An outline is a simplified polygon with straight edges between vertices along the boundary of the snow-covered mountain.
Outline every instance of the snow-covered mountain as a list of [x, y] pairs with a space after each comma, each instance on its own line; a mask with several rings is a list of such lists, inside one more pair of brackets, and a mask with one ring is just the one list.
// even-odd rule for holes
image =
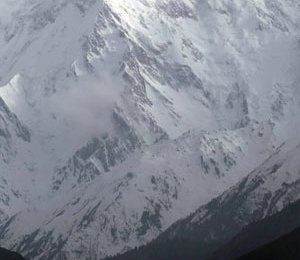
[[300, 5], [297, 1], [267, 0], [242, 2], [225, 0], [202, 1], [188, 0], [84, 0], [57, 0], [53, 1], [29, 0], [3, 0], [0, 6], [0, 120], [0, 156], [2, 201], [1, 206], [1, 244], [23, 253], [33, 259], [87, 259], [92, 255], [96, 258], [125, 251], [129, 248], [146, 243], [155, 237], [177, 220], [186, 216], [235, 184], [264, 161], [282, 142], [297, 136], [300, 123], [300, 47], [299, 43]]
[[[300, 144], [296, 145], [294, 140], [292, 143], [284, 143], [264, 162], [238, 183], [219, 196], [197, 210], [186, 218], [177, 222], [164, 232], [155, 240], [148, 245], [138, 250], [113, 258], [114, 259], [138, 259], [142, 258], [147, 260], [156, 259], [208, 259], [214, 251], [229, 241], [242, 230], [241, 229], [251, 223], [254, 223], [275, 214], [294, 202], [299, 201], [300, 197], [300, 167], [299, 162]], [[220, 254], [219, 259], [229, 259]]]
[[[31, 138], [30, 132], [9, 109], [1, 97], [0, 98], [0, 162], [2, 173], [8, 171], [8, 165], [13, 162], [19, 151], [16, 148], [17, 144], [21, 145], [25, 145], [26, 143], [30, 142]], [[18, 207], [19, 203], [17, 203], [18, 199], [24, 203], [24, 201], [19, 197], [22, 197], [21, 193], [18, 191], [18, 187], [14, 187], [13, 183], [9, 180], [9, 176], [2, 174], [0, 181], [0, 220], [2, 223], [10, 216], [10, 212], [14, 209]]]
[[[255, 124], [253, 128], [211, 134], [192, 131], [174, 140], [164, 140], [151, 146], [140, 149], [128, 159], [109, 170], [105, 170], [102, 161], [106, 162], [106, 158], [120, 158], [111, 153], [105, 154], [109, 157], [103, 157], [104, 141], [96, 139], [74, 155], [65, 167], [59, 169], [53, 183], [54, 199], [47, 201], [47, 205], [38, 205], [12, 217], [8, 226], [1, 230], [6, 236], [1, 242], [9, 241], [6, 247], [13, 248], [29, 258], [46, 259], [53, 257], [82, 258], [94, 256], [99, 258], [117, 252], [122, 252], [128, 248], [136, 246], [151, 240], [175, 221], [196, 209], [199, 204], [203, 204], [233, 185], [239, 178], [243, 176], [269, 152], [265, 150], [272, 133], [272, 126], [267, 122], [265, 125]], [[247, 162], [248, 157], [252, 157], [252, 161]]]

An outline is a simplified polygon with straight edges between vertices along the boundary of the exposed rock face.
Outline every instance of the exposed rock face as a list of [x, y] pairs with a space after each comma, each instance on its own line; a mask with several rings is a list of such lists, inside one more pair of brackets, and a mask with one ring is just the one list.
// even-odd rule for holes
[[[299, 4], [297, 0], [253, 1], [242, 3], [229, 1], [159, 0], [57, 0], [53, 1], [27, 0], [20, 2], [3, 0], [0, 16], [0, 84], [0, 133], [1, 201], [1, 244], [16, 250], [33, 259], [98, 259], [149, 242], [176, 221], [186, 216], [240, 181], [273, 153], [274, 147], [297, 135], [300, 123], [299, 54]], [[290, 184], [282, 186], [277, 195], [264, 194], [265, 200], [259, 201], [253, 214], [248, 212], [249, 221], [271, 213], [281, 206], [277, 198], [297, 197], [297, 184], [293, 190]], [[262, 212], [262, 206], [270, 200], [269, 212]], [[262, 177], [258, 174], [253, 185], [259, 185]]]
[[[300, 199], [300, 188], [299, 161], [300, 145], [285, 144], [280, 147], [263, 163], [237, 184], [232, 187], [223, 194], [197, 210], [185, 219], [181, 220], [174, 224], [164, 232], [155, 240], [148, 245], [137, 250], [134, 250], [119, 256], [110, 259], [121, 259], [125, 260], [134, 258], [138, 259], [142, 257], [147, 260], [156, 259], [205, 259], [211, 256], [213, 252], [236, 236], [245, 226], [271, 216], [285, 208]], [[296, 228], [298, 222], [296, 217], [290, 216], [291, 226], [283, 224], [283, 231], [285, 227], [289, 232], [292, 227]], [[218, 259], [227, 259], [231, 257], [226, 258], [221, 252]], [[289, 217], [284, 214], [284, 221], [288, 221]], [[296, 211], [290, 211], [292, 214]]]
[[13, 138], [20, 139], [25, 142], [30, 142], [31, 136], [29, 131], [19, 120], [16, 115], [11, 112], [1, 97], [0, 98], [0, 147], [1, 161], [9, 162], [16, 152], [14, 149], [12, 142], [16, 140]]
[[[190, 212], [231, 186], [242, 174], [239, 169], [251, 169], [253, 162], [258, 163], [263, 154], [269, 154], [264, 150], [272, 135], [272, 126], [268, 122], [263, 125], [255, 123], [252, 127], [238, 131], [225, 131], [221, 133], [210, 134], [203, 132], [191, 131], [175, 140], [162, 140], [154, 145], [140, 148], [122, 161], [123, 157], [114, 157], [117, 164], [105, 169], [98, 154], [103, 151], [105, 142], [111, 143], [108, 136], [101, 140], [96, 139], [74, 155], [66, 166], [59, 170], [53, 191], [55, 195], [52, 200], [48, 201], [45, 215], [37, 215], [36, 209], [21, 213], [10, 219], [9, 224], [2, 228], [1, 232], [12, 239], [8, 246], [14, 248], [28, 257], [39, 259], [55, 259], [63, 256], [81, 258], [92, 255], [99, 257], [104, 257], [108, 254], [125, 251], [131, 247], [149, 241], [184, 214], [186, 209]], [[254, 158], [247, 166], [244, 161], [249, 157]], [[30, 225], [32, 218], [36, 218], [35, 226]], [[24, 229], [24, 223], [28, 223], [28, 228]], [[82, 241], [82, 237], [90, 238]], [[25, 235], [18, 236], [20, 232]]]
[[11, 112], [1, 97], [0, 98], [0, 165], [2, 174], [0, 178], [0, 220], [2, 224], [10, 216], [11, 208], [15, 206], [11, 205], [14, 204], [21, 197], [20, 193], [13, 183], [11, 183], [10, 178], [8, 178], [12, 176], [6, 176], [6, 172], [8, 164], [12, 163], [20, 151], [17, 150], [16, 144], [19, 143], [22, 145], [25, 145], [31, 141], [31, 135], [27, 127], [22, 124], [14, 113]]

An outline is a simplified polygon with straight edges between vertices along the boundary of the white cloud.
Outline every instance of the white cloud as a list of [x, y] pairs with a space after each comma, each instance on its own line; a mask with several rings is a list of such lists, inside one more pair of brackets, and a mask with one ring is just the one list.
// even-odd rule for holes
[[51, 111], [65, 122], [69, 128], [77, 132], [76, 135], [80, 135], [89, 137], [94, 136], [107, 131], [112, 132], [111, 119], [111, 112], [120, 94], [120, 85], [118, 82], [114, 82], [110, 79], [102, 79], [100, 80], [83, 80], [79, 82], [68, 91], [67, 92], [57, 96], [54, 95], [49, 104]]

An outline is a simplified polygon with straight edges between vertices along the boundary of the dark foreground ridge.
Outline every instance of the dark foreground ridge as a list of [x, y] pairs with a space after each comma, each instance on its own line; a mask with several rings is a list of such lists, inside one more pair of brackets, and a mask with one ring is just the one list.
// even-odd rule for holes
[[[236, 236], [232, 240], [217, 251], [210, 260], [222, 260], [235, 259], [239, 257], [247, 254], [284, 236], [288, 234], [299, 227], [300, 227], [300, 201], [297, 201], [284, 209], [280, 212], [255, 223], [252, 223], [247, 226]], [[300, 245], [300, 240], [298, 240], [298, 249]], [[300, 259], [300, 258], [293, 258], [296, 259]], [[285, 257], [281, 259], [286, 259]]]
[[[140, 247], [120, 255], [105, 259], [108, 260], [180, 260], [184, 259], [189, 260], [201, 260], [205, 259], [216, 260], [229, 260], [236, 259], [245, 255], [241, 260], [256, 259], [300, 259], [300, 257], [293, 258], [294, 255], [299, 254], [300, 250], [300, 230], [293, 232], [290, 240], [291, 245], [285, 243], [281, 240], [275, 244], [259, 251], [246, 256], [249, 253], [275, 240], [288, 234], [300, 226], [300, 201], [297, 201], [276, 214], [259, 221], [250, 224], [243, 229], [231, 240], [226, 243], [222, 247], [220, 243], [213, 245], [210, 243], [205, 244], [199, 237], [190, 237], [190, 239], [180, 239], [180, 234], [176, 234], [175, 239], [165, 239], [164, 233], [157, 239], [145, 246]], [[204, 256], [203, 251], [207, 250], [205, 246], [212, 248], [220, 248], [211, 256]], [[277, 253], [282, 257], [276, 258]], [[177, 232], [181, 233], [180, 228]], [[258, 256], [261, 252], [262, 257]], [[267, 254], [269, 250], [269, 257]], [[298, 240], [296, 239], [298, 234]]]
[[14, 252], [7, 250], [3, 248], [0, 248], [0, 260], [27, 260], [20, 255]]
[[238, 258], [238, 260], [283, 260], [281, 259], [288, 260], [293, 260], [300, 259], [300, 227], [290, 233], [280, 238], [271, 243], [259, 248], [252, 252], [242, 257]]

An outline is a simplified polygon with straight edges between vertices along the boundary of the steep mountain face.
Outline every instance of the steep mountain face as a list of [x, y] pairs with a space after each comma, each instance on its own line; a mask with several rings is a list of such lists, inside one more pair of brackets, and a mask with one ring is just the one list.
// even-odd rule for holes
[[2, 174], [0, 181], [0, 220], [2, 224], [7, 218], [11, 216], [12, 209], [16, 207], [17, 202], [15, 201], [20, 200], [21, 194], [15, 186], [11, 183], [10, 178], [7, 174], [8, 168], [8, 164], [14, 160], [18, 152], [22, 152], [17, 150], [17, 144], [21, 145], [25, 145], [30, 142], [31, 136], [29, 130], [19, 120], [16, 115], [11, 112], [1, 97], [0, 98], [0, 162], [0, 166]]
[[[287, 139], [297, 135], [300, 123], [299, 113], [300, 107], [299, 69], [300, 65], [299, 28], [299, 5], [297, 1], [269, 0], [240, 3], [235, 1], [153, 0], [149, 1], [137, 0], [58, 0], [45, 2], [40, 0], [11, 1], [3, 0], [0, 7], [0, 95], [5, 103], [5, 121], [0, 142], [0, 151], [4, 190], [16, 190], [20, 192], [20, 202], [13, 202], [4, 208], [1, 237], [1, 243], [34, 259], [94, 259], [117, 253], [148, 242], [177, 220], [184, 217], [237, 183], [269, 156], [274, 148]], [[23, 127], [14, 114], [28, 126]], [[9, 199], [15, 196], [5, 191]]]
[[0, 127], [1, 147], [1, 162], [8, 163], [14, 156], [16, 152], [14, 149], [15, 147], [13, 143], [14, 141], [18, 141], [19, 139], [24, 142], [30, 142], [30, 133], [28, 129], [20, 122], [16, 115], [12, 113], [0, 96], [0, 115], [1, 123]]
[[283, 145], [260, 166], [253, 171], [249, 175], [223, 194], [202, 207], [185, 219], [179, 221], [173, 225], [163, 233], [155, 240], [148, 245], [137, 250], [130, 251], [123, 255], [112, 258], [113, 259], [154, 259], [207, 259], [217, 249], [225, 243], [232, 239], [241, 229], [250, 223], [257, 221], [272, 215], [288, 206], [289, 204], [299, 200], [300, 196], [299, 182], [300, 178], [299, 170], [300, 168], [299, 161], [300, 145], [288, 149], [289, 145]]
[[[59, 135], [55, 129], [65, 119], [69, 125], [77, 123], [66, 119], [73, 116], [61, 103], [58, 110], [54, 107], [63, 101], [69, 106], [83, 106], [82, 102], [77, 95], [92, 99], [88, 92], [97, 95], [97, 104], [109, 99], [117, 103], [118, 114], [138, 133], [140, 138], [149, 144], [166, 134], [174, 138], [193, 128], [212, 130], [223, 128], [235, 129], [246, 125], [250, 118], [260, 121], [270, 117], [274, 121], [288, 121], [299, 110], [299, 90], [298, 86], [299, 48], [296, 36], [299, 24], [297, 12], [299, 4], [294, 1], [286, 3], [264, 1], [260, 4], [250, 1], [243, 8], [244, 12], [237, 14], [240, 4], [227, 1], [195, 2], [188, 0], [176, 2], [172, 1], [153, 1], [146, 3], [142, 1], [74, 1], [58, 0], [45, 4], [35, 0], [22, 3], [19, 9], [13, 13], [15, 18], [3, 20], [0, 26], [5, 35], [1, 40], [1, 64], [2, 85], [10, 83], [1, 90], [4, 99], [21, 118], [26, 118], [42, 135]], [[96, 124], [92, 126], [99, 132], [112, 131]], [[92, 105], [92, 111], [105, 109], [100, 105]], [[42, 114], [34, 122], [33, 111]], [[93, 120], [105, 120], [103, 114]], [[81, 146], [85, 141], [81, 138], [77, 146]], [[113, 97], [107, 96], [106, 92], [113, 92]], [[201, 119], [195, 120], [196, 115], [201, 115]], [[90, 133], [83, 139], [90, 139]]]
[[[47, 206], [39, 205], [34, 209], [30, 209], [15, 216], [0, 231], [4, 235], [1, 240], [7, 247], [12, 248], [29, 258], [42, 259], [78, 258], [83, 259], [93, 256], [97, 258], [123, 251], [151, 240], [175, 221], [196, 209], [199, 204], [203, 204], [232, 185], [242, 176], [241, 169], [251, 169], [253, 162], [257, 163], [264, 154], [268, 154], [265, 148], [272, 134], [272, 127], [269, 123], [261, 124], [256, 123], [252, 127], [238, 131], [227, 131], [210, 134], [203, 132], [192, 131], [175, 140], [165, 140], [150, 147], [146, 147], [133, 154], [130, 158], [106, 171], [99, 155], [103, 148], [103, 141], [96, 139], [86, 147], [78, 152], [62, 170], [65, 178], [61, 182], [56, 179], [53, 183], [56, 196], [51, 200], [47, 201]], [[246, 158], [250, 157], [254, 160], [247, 165]], [[56, 177], [61, 178], [61, 169]], [[35, 219], [33, 226], [31, 219]]]

